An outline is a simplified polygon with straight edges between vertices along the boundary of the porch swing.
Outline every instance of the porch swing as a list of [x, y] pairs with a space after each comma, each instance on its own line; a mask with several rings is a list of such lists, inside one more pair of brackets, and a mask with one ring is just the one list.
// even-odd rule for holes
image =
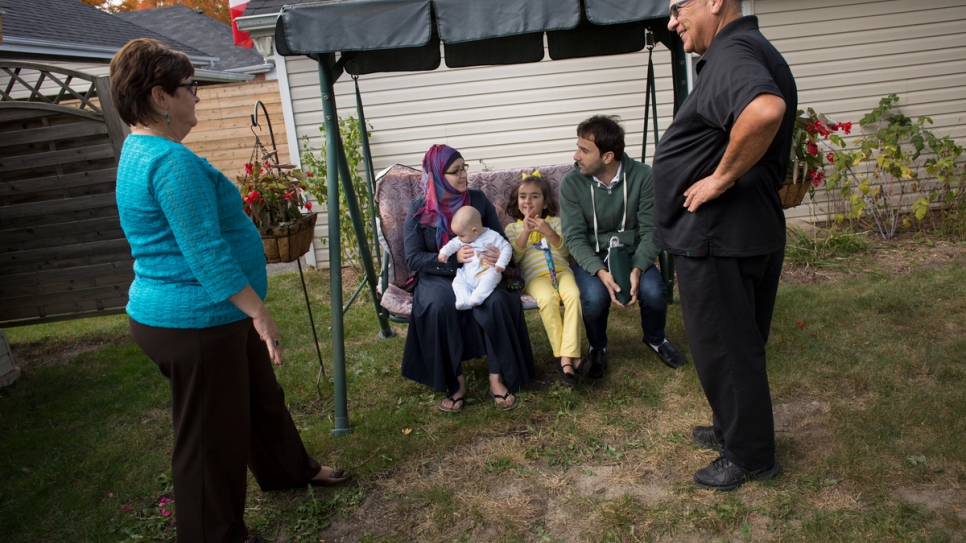
[[[339, 132], [334, 84], [347, 70], [355, 81], [370, 204], [375, 210], [372, 163], [358, 82], [359, 75], [386, 72], [433, 71], [441, 65], [441, 43], [445, 50], [446, 65], [450, 68], [540, 62], [544, 57], [545, 46], [552, 60], [632, 53], [648, 48], [651, 53], [657, 40], [671, 52], [675, 113], [688, 95], [685, 55], [681, 39], [667, 29], [669, 10], [667, 0], [639, 0], [631, 3], [608, 0], [478, 0], [347, 0], [339, 2], [284, 6], [275, 27], [276, 53], [285, 56], [305, 55], [317, 61], [325, 131], [327, 164], [336, 164], [327, 171], [331, 308], [342, 308], [332, 312], [333, 369], [335, 414], [333, 436], [349, 433], [345, 376], [345, 353], [343, 319], [347, 306], [343, 308], [339, 212], [339, 185], [341, 181], [366, 277], [356, 293], [368, 284], [382, 337], [393, 336], [386, 314], [379, 305], [376, 289], [377, 276]], [[662, 258], [662, 267], [672, 264]], [[649, 97], [656, 92], [651, 84]], [[653, 65], [648, 80], [653, 81]], [[655, 102], [655, 138], [657, 134]]]

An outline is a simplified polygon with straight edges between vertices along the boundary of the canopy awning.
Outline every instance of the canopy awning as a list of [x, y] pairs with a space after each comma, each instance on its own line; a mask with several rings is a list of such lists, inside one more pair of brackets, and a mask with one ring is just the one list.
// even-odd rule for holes
[[446, 64], [450, 68], [535, 62], [544, 59], [544, 33], [550, 56], [553, 60], [635, 52], [645, 48], [645, 28], [651, 28], [660, 41], [667, 43], [670, 36], [666, 28], [669, 6], [667, 0], [350, 0], [284, 6], [275, 25], [276, 52], [285, 56], [339, 53], [351, 60], [347, 66], [351, 73], [362, 74], [392, 71], [424, 71], [438, 68], [441, 60], [440, 43], [444, 45]]

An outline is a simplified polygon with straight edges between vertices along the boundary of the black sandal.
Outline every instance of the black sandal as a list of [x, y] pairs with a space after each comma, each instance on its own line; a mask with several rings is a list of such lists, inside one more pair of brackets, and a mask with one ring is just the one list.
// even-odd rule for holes
[[[570, 387], [574, 387], [579, 383], [579, 378], [576, 372], [577, 371], [572, 364], [556, 364], [561, 381], [565, 385]], [[567, 373], [564, 369], [569, 366], [576, 373]]]
[[[445, 399], [452, 401], [453, 407], [448, 408], [443, 406], [442, 404], [439, 405], [439, 409], [444, 412], [453, 413], [457, 413], [461, 411], [463, 407], [464, 402], [466, 395], [457, 398], [452, 397], [454, 396], [449, 396]], [[457, 403], [459, 403], [459, 408], [456, 407]]]
[[591, 363], [588, 357], [581, 358], [581, 361], [574, 370], [578, 376], [582, 376], [586, 374], [589, 370], [591, 366]]
[[[496, 407], [502, 411], [508, 411], [514, 409], [518, 403], [510, 391], [503, 395], [494, 394], [491, 390], [489, 393], [494, 400]], [[513, 398], [513, 403], [507, 404], [508, 398]], [[499, 400], [503, 400], [503, 404], [499, 404]]]

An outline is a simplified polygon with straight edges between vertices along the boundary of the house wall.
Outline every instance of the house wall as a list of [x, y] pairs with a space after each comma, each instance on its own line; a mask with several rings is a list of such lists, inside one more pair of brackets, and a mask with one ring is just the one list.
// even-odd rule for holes
[[[507, 168], [555, 164], [572, 161], [575, 124], [595, 113], [618, 114], [626, 121], [628, 152], [639, 159], [642, 134], [647, 51], [624, 55], [508, 66], [449, 69], [444, 66], [433, 72], [367, 75], [360, 78], [376, 172], [397, 162], [418, 168], [423, 154], [432, 143], [445, 143], [460, 149], [471, 168]], [[799, 85], [799, 102], [840, 121], [856, 123], [888, 93], [900, 94], [902, 111], [910, 116], [930, 115], [935, 132], [966, 140], [966, 35], [961, 31], [966, 21], [966, 2], [935, 0], [813, 0], [756, 0], [744, 3], [747, 11], [758, 15], [763, 32], [787, 58]], [[316, 63], [301, 56], [285, 60], [296, 136], [309, 135], [317, 149], [322, 116]], [[654, 54], [658, 93], [659, 126], [663, 128], [670, 122], [672, 99], [668, 51], [659, 45]], [[355, 115], [353, 81], [345, 74], [336, 85], [336, 100], [342, 116]], [[316, 243], [316, 257], [319, 267], [327, 267], [326, 244]], [[790, 218], [808, 216], [808, 205], [787, 210]], [[326, 237], [326, 217], [320, 217], [317, 235]]]
[[[928, 116], [935, 122], [929, 128], [940, 135], [949, 135], [966, 145], [966, 43], [966, 2], [943, 0], [902, 0], [868, 1], [814, 0], [806, 3], [788, 0], [755, 0], [754, 10], [760, 21], [763, 32], [784, 55], [797, 79], [800, 108], [810, 107], [840, 122], [854, 122], [853, 136], [862, 134], [857, 121], [877, 106], [881, 98], [892, 93], [899, 94], [901, 111], [909, 117]], [[827, 195], [820, 190], [816, 195], [816, 212], [820, 217], [826, 209]], [[788, 217], [804, 217], [810, 213], [809, 205], [786, 211]]]
[[[365, 75], [359, 79], [367, 120], [371, 126], [371, 145], [375, 172], [397, 163], [419, 168], [424, 154], [432, 144], [444, 143], [459, 149], [472, 169], [497, 169], [571, 163], [575, 144], [575, 125], [595, 113], [617, 114], [626, 121], [628, 153], [639, 158], [641, 150], [647, 54], [643, 53], [508, 66], [449, 69], [444, 66], [433, 72]], [[316, 63], [302, 57], [287, 62], [297, 136], [309, 135], [313, 149], [322, 147], [319, 127], [323, 122]], [[654, 54], [658, 94], [659, 127], [668, 125], [673, 101], [670, 76], [670, 52], [658, 45]], [[336, 85], [336, 101], [342, 117], [356, 116], [354, 89], [351, 78], [345, 74]], [[328, 267], [327, 244], [316, 243], [317, 267]], [[326, 217], [320, 217], [317, 236], [327, 238]], [[654, 147], [651, 133], [650, 154]]]

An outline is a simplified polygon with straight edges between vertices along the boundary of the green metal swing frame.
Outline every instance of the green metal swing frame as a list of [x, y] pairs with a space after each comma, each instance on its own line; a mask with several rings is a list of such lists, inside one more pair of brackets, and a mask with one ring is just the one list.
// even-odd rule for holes
[[[285, 6], [277, 20], [275, 36], [276, 51], [284, 56], [305, 55], [317, 62], [326, 141], [326, 162], [337, 166], [327, 169], [329, 251], [331, 306], [333, 310], [331, 319], [335, 416], [332, 434], [339, 437], [351, 431], [347, 409], [344, 327], [344, 315], [363, 288], [368, 284], [382, 339], [396, 335], [389, 324], [388, 312], [381, 308], [376, 287], [378, 276], [351, 177], [338, 124], [338, 111], [334, 86], [351, 62], [355, 68], [351, 74], [356, 81], [357, 112], [359, 117], [370, 207], [375, 210], [373, 168], [358, 80], [359, 74], [381, 71], [417, 71], [434, 69], [439, 65], [438, 51], [441, 41], [447, 48], [447, 64], [453, 66], [450, 60], [465, 66], [505, 64], [493, 55], [508, 54], [536, 33], [542, 43], [544, 34], [566, 50], [567, 58], [623, 53], [642, 50], [645, 42], [643, 32], [650, 32], [671, 51], [674, 104], [674, 113], [678, 111], [688, 93], [685, 54], [681, 38], [667, 30], [667, 3], [663, 0], [639, 1], [652, 11], [652, 15], [642, 19], [639, 13], [629, 14], [629, 21], [596, 27], [589, 9], [581, 12], [580, 26], [570, 29], [540, 28], [524, 36], [510, 33], [504, 38], [485, 37], [450, 43], [440, 37], [439, 19], [442, 5], [455, 0], [411, 0], [415, 4], [433, 4], [431, 38], [425, 43], [379, 47], [379, 43], [370, 50], [351, 50], [359, 43], [334, 47], [331, 41], [320, 46], [313, 35], [325, 31], [318, 25], [339, 24], [339, 19], [381, 5], [392, 7], [394, 0], [371, 0]], [[359, 247], [359, 255], [366, 276], [347, 303], [343, 305], [339, 199], [340, 181]], [[582, 36], [591, 35], [599, 38], [590, 45], [607, 48], [606, 40], [629, 25], [641, 26], [640, 47], [630, 50], [607, 52], [578, 52]], [[474, 9], [480, 8], [479, 4], [498, 4], [504, 6], [514, 0], [476, 0]], [[417, 60], [402, 59], [399, 53], [409, 50], [420, 54]], [[661, 268], [674, 269], [669, 255], [662, 255]], [[437, 55], [436, 66], [424, 56], [435, 47]], [[514, 61], [509, 63], [542, 61], [542, 48], [540, 57]], [[367, 54], [374, 58], [361, 62], [361, 57]], [[381, 256], [377, 251], [378, 265], [382, 267]], [[577, 4], [586, 9], [588, 0]], [[643, 9], [638, 5], [627, 9]], [[395, 0], [395, 5], [407, 3]], [[480, 50], [471, 49], [477, 43]], [[376, 226], [373, 212], [373, 231]], [[399, 69], [392, 67], [398, 61]]]

